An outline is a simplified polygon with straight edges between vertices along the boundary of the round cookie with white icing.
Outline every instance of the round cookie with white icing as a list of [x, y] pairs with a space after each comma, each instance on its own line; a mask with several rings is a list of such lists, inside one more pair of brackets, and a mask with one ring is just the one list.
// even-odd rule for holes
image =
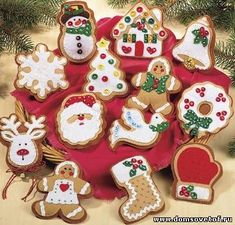
[[87, 198], [92, 195], [92, 191], [91, 187], [89, 183], [81, 179], [81, 174], [80, 169], [77, 164], [71, 161], [66, 161], [59, 164], [56, 168], [53, 175], [43, 178], [38, 184], [37, 188], [39, 192], [46, 193], [45, 197], [41, 200], [34, 202], [32, 206], [32, 210], [36, 217], [43, 219], [51, 219], [58, 216], [59, 217], [66, 222], [71, 223], [77, 223], [85, 220], [87, 215], [85, 210], [80, 204], [80, 198]]
[[193, 137], [200, 138], [206, 135], [215, 134], [228, 125], [230, 119], [233, 114], [232, 103], [232, 99], [225, 91], [222, 87], [209, 82], [202, 83], [197, 83], [192, 86], [184, 91], [180, 100], [178, 104], [178, 117], [181, 122], [183, 127], [185, 131]]
[[98, 100], [94, 94], [85, 93], [83, 94], [76, 94], [68, 96], [63, 102], [61, 106], [60, 111], [58, 112], [56, 121], [57, 125], [57, 129], [59, 136], [60, 140], [67, 146], [71, 148], [80, 149], [96, 143], [103, 136], [106, 125], [104, 118], [104, 106], [102, 102]]
[[100, 99], [105, 100], [110, 100], [117, 96], [122, 96], [127, 93], [128, 89], [127, 83], [124, 81], [125, 77], [125, 73], [119, 69], [120, 63], [119, 59], [111, 52], [109, 48], [111, 43], [106, 39], [102, 38], [97, 44], [98, 51], [94, 58], [90, 64], [91, 71], [87, 74], [87, 82], [84, 87], [84, 91], [87, 92], [95, 93]]

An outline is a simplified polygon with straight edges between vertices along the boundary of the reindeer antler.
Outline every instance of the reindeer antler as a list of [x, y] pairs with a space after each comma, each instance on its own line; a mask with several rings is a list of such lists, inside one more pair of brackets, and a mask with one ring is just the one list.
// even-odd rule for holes
[[42, 129], [46, 126], [42, 123], [45, 121], [45, 117], [43, 116], [42, 116], [37, 119], [36, 118], [34, 115], [30, 117], [31, 123], [27, 122], [24, 123], [24, 125], [27, 129], [28, 127], [27, 134], [31, 134], [32, 131], [36, 129]]
[[12, 115], [8, 118], [3, 118], [2, 117], [1, 122], [3, 125], [1, 126], [1, 130], [3, 131], [7, 130], [11, 131], [16, 135], [17, 135], [19, 134], [18, 130], [19, 126], [20, 128], [21, 122], [19, 122], [17, 117], [16, 115]]

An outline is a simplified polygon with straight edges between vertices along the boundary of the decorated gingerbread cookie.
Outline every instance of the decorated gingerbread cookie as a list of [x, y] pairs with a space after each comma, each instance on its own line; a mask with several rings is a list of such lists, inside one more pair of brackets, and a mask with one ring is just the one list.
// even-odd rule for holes
[[61, 10], [58, 16], [58, 21], [60, 25], [60, 33], [58, 43], [59, 48], [63, 55], [67, 58], [72, 62], [77, 63], [83, 63], [89, 60], [94, 54], [96, 50], [96, 39], [95, 35], [96, 31], [94, 14], [92, 10], [88, 8], [86, 2], [80, 1], [71, 1], [65, 3], [61, 6]]
[[81, 176], [80, 168], [74, 162], [66, 161], [61, 163], [57, 166], [53, 175], [44, 178], [39, 182], [37, 187], [39, 192], [46, 193], [45, 197], [41, 200], [33, 203], [32, 210], [36, 217], [43, 219], [50, 219], [58, 216], [66, 222], [71, 223], [77, 223], [81, 222], [86, 219], [87, 214], [84, 208], [80, 204], [80, 198], [87, 198], [91, 196], [92, 190], [90, 184], [80, 178]]
[[127, 191], [128, 195], [128, 199], [123, 203], [119, 210], [120, 218], [126, 223], [130, 223], [138, 221], [150, 214], [157, 213], [164, 209], [164, 201], [156, 185], [152, 179], [151, 175], [152, 171], [150, 165], [144, 157], [140, 156], [133, 156], [135, 157], [128, 158], [118, 163], [111, 168], [111, 173], [118, 187], [123, 188]]
[[161, 55], [163, 50], [163, 41], [167, 38], [167, 33], [162, 25], [163, 21], [162, 14], [161, 10], [157, 7], [150, 9], [142, 2], [138, 2], [117, 24], [112, 31], [112, 35], [115, 40], [115, 45], [116, 51], [119, 55], [124, 56], [140, 58], [154, 58]]
[[215, 32], [212, 20], [208, 16], [204, 16], [194, 21], [189, 25], [183, 38], [176, 45], [173, 49], [172, 53], [173, 53], [174, 58], [182, 62], [187, 69], [192, 70], [196, 69], [203, 70], [208, 70], [214, 66], [214, 56], [215, 36]]
[[140, 89], [137, 95], [132, 97], [128, 99], [127, 105], [131, 108], [136, 108], [142, 110], [146, 110], [150, 108], [153, 112], [160, 113], [164, 115], [170, 114], [173, 110], [173, 104], [170, 103], [169, 95], [173, 93], [178, 93], [181, 89], [181, 82], [171, 74], [171, 66], [168, 60], [164, 57], [159, 57], [153, 60], [152, 60], [148, 68], [148, 72], [140, 73], [134, 76], [131, 81], [134, 87]]
[[96, 94], [100, 99], [105, 100], [110, 100], [117, 96], [122, 96], [126, 94], [128, 90], [128, 86], [124, 80], [125, 78], [125, 73], [119, 69], [120, 62], [118, 58], [109, 50], [110, 42], [103, 38], [97, 43], [98, 52], [90, 64], [91, 70], [87, 76], [87, 82], [84, 87], [84, 92], [91, 92]]
[[230, 119], [233, 114], [232, 103], [231, 97], [227, 94], [223, 88], [219, 86], [209, 82], [205, 82], [203, 83], [197, 83], [193, 85], [189, 88], [184, 91], [180, 100], [178, 104], [178, 117], [181, 122], [183, 129], [189, 134], [193, 137], [197, 138], [201, 138], [218, 132], [222, 129], [228, 125]]
[[67, 89], [69, 85], [65, 78], [64, 68], [67, 63], [67, 59], [63, 57], [56, 56], [52, 51], [48, 50], [47, 46], [43, 44], [38, 44], [33, 52], [27, 54], [18, 54], [16, 57], [16, 61], [18, 65], [18, 71], [17, 78], [15, 82], [15, 87], [17, 88], [24, 89], [28, 91], [39, 101], [44, 101], [48, 96], [50, 94], [60, 89]]
[[63, 102], [61, 106], [60, 110], [57, 115], [57, 128], [60, 138], [63, 143], [69, 147], [77, 149], [85, 148], [89, 145], [94, 144], [103, 136], [106, 124], [104, 118], [104, 105], [98, 100], [94, 94], [84, 93], [86, 94], [76, 94], [68, 96]]
[[132, 108], [123, 107], [123, 111], [122, 116], [120, 120], [115, 120], [112, 125], [110, 129], [110, 134], [109, 139], [111, 148], [114, 148], [119, 145], [126, 144], [134, 146], [138, 148], [142, 148], [146, 149], [151, 147], [157, 143], [160, 138], [160, 134], [166, 130], [169, 126], [169, 124], [165, 118], [161, 114], [157, 113], [153, 114], [149, 123], [146, 123], [144, 116], [140, 110]]
[[222, 167], [219, 162], [215, 161], [212, 151], [208, 146], [200, 144], [188, 144], [184, 145], [178, 149], [173, 159], [172, 164], [172, 169], [174, 176], [174, 182], [172, 190], [172, 194], [175, 199], [183, 200], [188, 201], [209, 204], [213, 202], [214, 194], [213, 186], [215, 182], [219, 179], [222, 174]]

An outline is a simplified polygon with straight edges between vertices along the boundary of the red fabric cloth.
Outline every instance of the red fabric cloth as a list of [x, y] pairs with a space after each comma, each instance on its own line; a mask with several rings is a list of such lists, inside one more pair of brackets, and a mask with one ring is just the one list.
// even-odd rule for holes
[[[111, 199], [123, 196], [125, 193], [116, 187], [112, 179], [109, 171], [112, 165], [128, 157], [140, 154], [147, 158], [155, 171], [157, 171], [168, 166], [176, 149], [183, 141], [187, 139], [187, 135], [183, 134], [176, 119], [175, 114], [168, 118], [170, 122], [170, 128], [163, 134], [159, 143], [150, 150], [142, 150], [128, 146], [120, 146], [116, 152], [112, 152], [108, 146], [107, 136], [110, 125], [116, 119], [120, 118], [122, 105], [124, 105], [125, 99], [121, 98], [117, 98], [111, 102], [105, 103], [107, 107], [107, 112], [105, 118], [107, 122], [106, 134], [100, 142], [96, 145], [83, 150], [73, 150], [65, 147], [58, 139], [55, 128], [55, 121], [56, 115], [63, 100], [70, 94], [80, 92], [86, 75], [89, 70], [88, 64], [77, 65], [70, 62], [66, 67], [65, 71], [70, 84], [70, 88], [66, 90], [57, 92], [50, 96], [42, 104], [37, 101], [26, 92], [17, 90], [12, 93], [23, 105], [28, 112], [37, 116], [45, 115], [47, 119], [47, 124], [49, 129], [47, 137], [51, 145], [56, 148], [63, 150], [67, 152], [67, 158], [75, 161], [79, 163], [84, 172], [84, 178], [92, 184], [94, 188], [94, 197], [104, 199]], [[163, 55], [174, 61], [173, 73], [183, 82], [185, 88], [194, 83], [204, 81], [211, 81], [223, 86], [227, 91], [231, 80], [227, 76], [215, 69], [211, 70], [208, 74], [200, 72], [189, 72], [183, 66], [172, 59], [171, 50], [177, 41], [173, 33], [167, 29], [168, 37], [164, 42], [164, 50]], [[127, 81], [130, 81], [131, 76], [147, 69], [150, 60], [137, 59], [121, 57], [121, 68], [127, 73]], [[109, 36], [114, 25], [122, 18], [118, 16], [113, 18], [107, 18], [101, 19], [98, 23], [97, 39], [99, 40], [103, 36], [112, 41], [112, 48], [114, 40]], [[180, 95], [171, 96], [173, 101], [177, 101]], [[150, 118], [150, 113], [146, 113], [146, 118]], [[130, 93], [132, 94], [134, 90], [130, 86]], [[56, 54], [60, 54], [59, 50], [55, 50]]]

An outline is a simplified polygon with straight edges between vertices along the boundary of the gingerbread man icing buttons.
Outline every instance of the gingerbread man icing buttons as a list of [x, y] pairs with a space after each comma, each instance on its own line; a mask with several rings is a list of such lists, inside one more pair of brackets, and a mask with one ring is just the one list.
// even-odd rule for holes
[[58, 45], [60, 50], [65, 57], [69, 59], [69, 61], [76, 63], [83, 63], [87, 61], [92, 58], [96, 51], [96, 38], [95, 36], [96, 32], [95, 19], [94, 14], [92, 10], [88, 8], [86, 2], [80, 1], [71, 1], [65, 3], [61, 5], [61, 10], [58, 16], [58, 21], [60, 25], [60, 34], [58, 40]]
[[120, 120], [115, 120], [112, 125], [110, 129], [110, 134], [109, 139], [111, 148], [115, 149], [114, 148], [120, 145], [125, 144], [131, 145], [140, 148], [146, 149], [150, 148], [157, 143], [160, 138], [162, 133], [169, 127], [169, 123], [162, 115], [158, 113], [154, 113], [151, 118], [149, 123], [146, 123], [144, 116], [140, 110], [132, 108], [123, 107], [123, 112]]
[[179, 92], [181, 89], [181, 82], [175, 77], [171, 73], [171, 66], [169, 61], [164, 57], [159, 57], [152, 60], [148, 68], [148, 72], [140, 73], [134, 76], [131, 81], [134, 87], [140, 89], [137, 95], [133, 96], [128, 99], [127, 106], [131, 108], [136, 108], [142, 110], [146, 110], [150, 108], [152, 112], [160, 113], [164, 115], [169, 115], [173, 110], [173, 104], [170, 103], [169, 95], [175, 93]]
[[188, 201], [207, 204], [211, 204], [213, 202], [214, 194], [213, 186], [216, 181], [221, 177], [222, 173], [222, 167], [219, 162], [215, 161], [212, 151], [208, 146], [200, 144], [188, 144], [180, 147], [177, 151], [173, 159], [172, 164], [172, 169], [174, 176], [174, 182], [172, 190], [172, 194], [175, 199]]
[[186, 132], [196, 139], [199, 138], [199, 139], [216, 133], [228, 125], [229, 121], [233, 114], [232, 101], [231, 97], [228, 95], [222, 87], [209, 82], [202, 83], [197, 83], [193, 85], [189, 88], [184, 91], [180, 100], [178, 103], [178, 117], [185, 132]]
[[38, 44], [33, 52], [26, 54], [18, 54], [16, 57], [16, 61], [18, 65], [18, 72], [15, 84], [16, 89], [24, 89], [29, 92], [39, 101], [43, 101], [52, 93], [61, 89], [67, 89], [69, 86], [69, 84], [65, 77], [65, 72], [64, 70], [67, 63], [67, 58], [63, 57], [56, 56], [52, 51], [48, 50], [48, 47], [44, 44]]
[[57, 121], [57, 130], [60, 138], [63, 143], [67, 146], [71, 148], [79, 149], [84, 148], [92, 144], [96, 144], [104, 134], [104, 130], [106, 126], [106, 123], [104, 119], [104, 115], [105, 111], [103, 103], [97, 99], [95, 95], [90, 93], [85, 93], [83, 94], [76, 94], [68, 96], [63, 102], [57, 116], [56, 123]]
[[127, 93], [128, 89], [127, 83], [124, 81], [125, 77], [125, 73], [119, 69], [120, 63], [119, 59], [109, 50], [110, 42], [103, 38], [97, 43], [98, 50], [97, 54], [91, 62], [90, 66], [92, 70], [88, 73], [87, 78], [87, 82], [84, 87], [84, 92], [91, 92], [96, 94], [100, 99], [105, 100], [111, 100], [117, 96], [123, 96]]
[[112, 35], [115, 40], [115, 48], [117, 53], [122, 56], [132, 57], [139, 58], [154, 58], [158, 56], [162, 55], [163, 47], [163, 42], [167, 37], [167, 33], [162, 24], [163, 20], [162, 13], [160, 9], [156, 7], [149, 9], [143, 2], [138, 2], [117, 24], [112, 31]]
[[81, 222], [86, 219], [87, 214], [85, 210], [80, 203], [80, 198], [89, 198], [92, 194], [92, 189], [89, 183], [81, 179], [81, 173], [80, 169], [76, 163], [70, 161], [66, 161], [61, 163], [57, 166], [53, 175], [44, 178], [39, 182], [37, 187], [39, 191], [46, 194], [43, 200], [37, 201], [32, 204], [32, 210], [36, 217], [43, 219], [50, 219], [55, 217], [59, 217], [66, 222], [71, 223], [77, 223]]
[[175, 59], [176, 59], [183, 63], [185, 67], [189, 70], [193, 70], [197, 69], [202, 70], [208, 70], [214, 66], [214, 59], [215, 33], [214, 26], [212, 21], [209, 16], [204, 16], [194, 21], [189, 25], [183, 38], [176, 45], [173, 49], [172, 53]]
[[123, 203], [119, 210], [120, 218], [126, 223], [132, 223], [140, 220], [147, 216], [147, 215], [157, 213], [164, 209], [164, 201], [156, 185], [152, 179], [151, 174], [152, 170], [149, 164], [145, 158], [141, 156], [133, 156], [135, 157], [128, 158], [118, 163], [111, 168], [111, 173], [118, 187], [123, 188], [127, 191], [128, 195], [128, 199]]

